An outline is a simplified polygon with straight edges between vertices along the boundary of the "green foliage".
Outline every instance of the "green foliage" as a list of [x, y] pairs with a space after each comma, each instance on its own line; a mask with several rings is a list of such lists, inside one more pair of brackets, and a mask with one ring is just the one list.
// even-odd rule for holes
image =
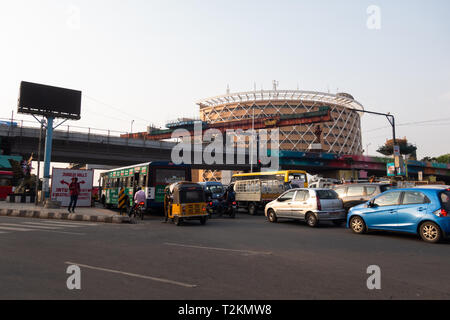
[[[402, 155], [406, 155], [415, 154], [417, 150], [417, 147], [413, 145], [409, 144], [400, 144], [400, 152]], [[392, 156], [394, 152], [393, 147], [388, 145], [383, 145], [376, 151], [386, 156]]]
[[422, 159], [421, 161], [426, 162], [435, 162], [447, 164], [450, 164], [450, 154], [446, 154], [438, 157], [428, 157], [428, 156]]
[[446, 154], [441, 156], [440, 156], [436, 158], [437, 162], [441, 163], [450, 164], [450, 154]]

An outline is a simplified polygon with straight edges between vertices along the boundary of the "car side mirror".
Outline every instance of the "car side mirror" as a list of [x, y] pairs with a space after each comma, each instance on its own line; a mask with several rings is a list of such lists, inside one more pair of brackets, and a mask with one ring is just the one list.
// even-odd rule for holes
[[371, 208], [376, 207], [376, 205], [373, 201], [369, 201], [367, 204], [368, 207]]

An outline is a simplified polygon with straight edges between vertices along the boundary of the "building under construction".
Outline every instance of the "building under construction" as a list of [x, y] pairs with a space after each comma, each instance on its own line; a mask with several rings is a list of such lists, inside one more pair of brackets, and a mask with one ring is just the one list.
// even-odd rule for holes
[[[142, 138], [154, 140], [170, 139], [174, 130], [182, 128], [193, 132], [195, 124], [201, 124], [203, 130], [217, 129], [224, 133], [227, 130], [239, 129], [248, 130], [253, 128], [257, 130], [279, 128], [279, 149], [283, 151], [308, 151], [312, 150], [336, 154], [361, 155], [363, 151], [361, 131], [361, 114], [357, 111], [364, 110], [363, 106], [349, 94], [345, 93], [330, 94], [321, 92], [294, 90], [277, 90], [275, 83], [273, 90], [266, 90], [232, 93], [228, 91], [227, 94], [202, 100], [197, 103], [200, 109], [199, 119], [180, 119], [167, 124], [167, 129], [148, 128], [148, 132], [135, 134], [133, 138]], [[217, 180], [221, 178], [221, 173], [205, 170], [200, 173], [200, 180]]]

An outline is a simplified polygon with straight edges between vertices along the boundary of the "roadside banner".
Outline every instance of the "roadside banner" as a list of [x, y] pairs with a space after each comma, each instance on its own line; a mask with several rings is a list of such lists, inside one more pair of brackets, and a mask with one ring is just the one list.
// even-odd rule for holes
[[69, 186], [71, 182], [74, 177], [78, 178], [78, 183], [80, 183], [80, 194], [78, 198], [77, 205], [79, 207], [91, 207], [92, 190], [93, 186], [94, 170], [77, 170], [69, 169], [53, 168], [52, 171], [51, 194], [51, 199], [54, 201], [59, 201], [63, 207], [67, 207], [70, 202], [70, 197]]

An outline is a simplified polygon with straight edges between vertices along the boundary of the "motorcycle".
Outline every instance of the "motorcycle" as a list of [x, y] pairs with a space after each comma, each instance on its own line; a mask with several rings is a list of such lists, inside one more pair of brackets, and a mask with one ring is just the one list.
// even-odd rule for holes
[[224, 214], [228, 215], [228, 216], [233, 219], [237, 216], [236, 215], [238, 209], [237, 206], [237, 202], [235, 201], [228, 203], [225, 201], [224, 200], [225, 205], [224, 209], [222, 212], [221, 216]]
[[129, 216], [129, 217], [133, 219], [135, 218], [139, 218], [142, 220], [144, 220], [145, 207], [145, 203], [144, 202], [140, 202], [140, 203], [133, 206], [130, 211]]

